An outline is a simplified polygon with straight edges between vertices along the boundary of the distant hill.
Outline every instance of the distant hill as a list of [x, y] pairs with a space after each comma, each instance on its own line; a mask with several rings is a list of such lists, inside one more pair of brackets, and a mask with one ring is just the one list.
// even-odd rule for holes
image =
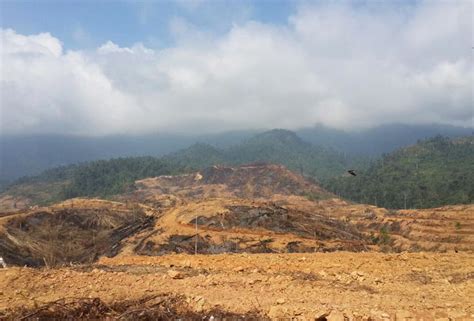
[[[20, 179], [8, 188], [3, 195], [12, 195], [29, 199], [34, 203], [46, 204], [55, 201], [72, 197], [85, 196], [107, 197], [124, 192], [137, 180], [155, 176], [180, 174], [194, 172], [215, 165], [225, 165], [232, 166], [253, 163], [268, 163], [281, 164], [293, 171], [320, 182], [329, 191], [353, 201], [392, 208], [411, 208], [423, 208], [462, 203], [472, 203], [474, 199], [474, 148], [472, 136], [452, 139], [438, 136], [398, 150], [371, 162], [357, 156], [346, 156], [329, 148], [316, 146], [304, 141], [293, 132], [285, 130], [277, 129], [256, 135], [238, 144], [223, 148], [219, 148], [203, 143], [195, 144], [187, 148], [160, 158], [154, 157], [134, 157], [95, 161], [48, 170], [37, 176]], [[345, 172], [350, 168], [354, 168], [358, 174], [355, 178]]]
[[473, 134], [473, 128], [460, 127], [448, 125], [436, 124], [417, 125], [399, 124], [387, 124], [364, 130], [358, 131], [345, 131], [327, 127], [320, 125], [314, 127], [297, 130], [296, 134], [306, 141], [316, 145], [329, 146], [338, 151], [343, 152], [349, 155], [361, 155], [373, 157], [381, 156], [384, 153], [388, 153], [405, 146], [414, 144], [421, 139], [425, 139], [439, 135], [454, 138]]
[[44, 171], [40, 175], [18, 179], [6, 188], [0, 196], [0, 203], [2, 203], [2, 196], [9, 195], [21, 200], [28, 205], [38, 204], [43, 205], [74, 197], [84, 196], [105, 198], [125, 191], [132, 186], [136, 180], [154, 176], [180, 174], [185, 172], [184, 168], [156, 157], [131, 157], [106, 160], [100, 160], [74, 165], [64, 166]]
[[201, 168], [213, 165], [221, 164], [238, 165], [256, 162], [265, 162], [285, 165], [292, 170], [311, 177], [321, 180], [343, 173], [348, 164], [342, 155], [329, 148], [316, 146], [304, 141], [293, 132], [281, 129], [275, 129], [254, 136], [240, 143], [223, 149], [219, 149], [206, 144], [196, 144], [164, 158], [171, 162], [190, 168]]
[[166, 134], [167, 133], [133, 136], [120, 135], [101, 137], [90, 137], [55, 135], [18, 136], [0, 136], [0, 186], [23, 176], [36, 175], [49, 168], [90, 161], [124, 157], [151, 156], [157, 157], [183, 149], [199, 141], [211, 144], [215, 146], [224, 147], [237, 143], [251, 136], [255, 132], [249, 131], [235, 131], [216, 134], [194, 136], [188, 135]]
[[[233, 145], [242, 143], [263, 130], [243, 130], [220, 133], [201, 135], [181, 135], [166, 133], [143, 135], [119, 135], [103, 137], [90, 137], [55, 135], [15, 136], [0, 136], [0, 186], [22, 176], [38, 174], [45, 169], [82, 162], [122, 157], [149, 156], [157, 157], [178, 151], [199, 142], [223, 149]], [[300, 129], [295, 132], [301, 139], [314, 145], [326, 147], [345, 154], [350, 158], [354, 155], [376, 157], [406, 145], [414, 144], [417, 140], [435, 136], [439, 134], [448, 137], [466, 136], [472, 134], [472, 128], [467, 128], [435, 124], [431, 125], [411, 125], [391, 124], [360, 131], [344, 131], [322, 126]]]
[[243, 164], [251, 162], [260, 161], [282, 164], [292, 170], [320, 180], [326, 179], [343, 172], [346, 167], [346, 162], [341, 153], [337, 153], [331, 148], [314, 145], [303, 140], [293, 132], [281, 129], [277, 129], [257, 135], [240, 144], [232, 146], [227, 150], [227, 155], [228, 159], [237, 164]]
[[448, 204], [474, 203], [474, 136], [451, 139], [437, 135], [437, 137], [421, 141], [414, 145], [403, 148], [384, 156], [375, 162], [366, 170], [357, 171], [357, 176], [344, 175], [330, 180], [325, 183], [325, 187], [330, 191], [357, 202], [367, 203], [389, 208], [422, 208], [435, 207]]
[[45, 204], [58, 200], [81, 196], [93, 196], [106, 197], [124, 192], [136, 180], [152, 176], [178, 174], [191, 172], [215, 165], [238, 165], [259, 162], [282, 164], [294, 171], [319, 180], [323, 180], [343, 173], [347, 166], [345, 161], [341, 154], [335, 152], [328, 148], [322, 148], [303, 141], [295, 133], [285, 130], [272, 130], [252, 137], [241, 143], [222, 149], [203, 143], [198, 143], [179, 151], [160, 158], [154, 157], [133, 157], [94, 161], [75, 165], [64, 166], [46, 171], [36, 176], [19, 179], [5, 191], [6, 194], [28, 198], [34, 203]]

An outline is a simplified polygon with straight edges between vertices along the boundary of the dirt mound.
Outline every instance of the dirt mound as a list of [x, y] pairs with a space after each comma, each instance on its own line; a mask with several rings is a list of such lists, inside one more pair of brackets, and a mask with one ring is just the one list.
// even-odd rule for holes
[[247, 252], [251, 253], [322, 252], [341, 250], [360, 251], [368, 250], [370, 246], [370, 238], [361, 233], [355, 226], [336, 218], [332, 218], [325, 215], [293, 208], [287, 205], [280, 206], [273, 202], [258, 200], [250, 200], [231, 198], [217, 199], [188, 202], [165, 211], [156, 222], [154, 230], [158, 232], [146, 235], [135, 249], [136, 253], [147, 255], [162, 255], [168, 253], [198, 253], [202, 254], [233, 253]]
[[173, 176], [162, 176], [140, 180], [135, 183], [137, 190], [133, 195], [136, 199], [144, 199], [151, 194], [156, 195], [172, 194], [176, 196], [190, 198], [228, 197], [247, 198], [270, 198], [277, 194], [286, 195], [296, 195], [312, 197], [314, 199], [324, 199], [334, 196], [320, 187], [313, 181], [290, 171], [283, 166], [270, 164], [251, 164], [237, 167], [214, 166], [193, 174]]
[[11, 217], [3, 226], [4, 232], [0, 237], [0, 254], [8, 264], [36, 266], [48, 265], [55, 266], [64, 264], [93, 262], [101, 255], [113, 256], [117, 254], [121, 247], [121, 240], [139, 231], [152, 226], [154, 218], [148, 215], [139, 207], [128, 209], [92, 207], [60, 207], [34, 211], [21, 215]]

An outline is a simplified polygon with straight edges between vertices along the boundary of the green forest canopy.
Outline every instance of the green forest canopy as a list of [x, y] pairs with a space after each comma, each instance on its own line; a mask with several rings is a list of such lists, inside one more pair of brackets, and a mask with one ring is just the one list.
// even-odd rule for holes
[[374, 162], [365, 170], [359, 171], [357, 176], [341, 176], [325, 181], [324, 186], [331, 191], [341, 196], [358, 202], [373, 204], [388, 208], [424, 208], [435, 207], [450, 204], [465, 204], [474, 202], [474, 137], [468, 137], [453, 139], [438, 136], [391, 153]]

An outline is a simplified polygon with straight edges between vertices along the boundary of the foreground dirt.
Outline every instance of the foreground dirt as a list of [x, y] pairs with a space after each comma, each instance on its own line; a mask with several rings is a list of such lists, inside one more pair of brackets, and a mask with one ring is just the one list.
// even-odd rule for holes
[[99, 298], [108, 304], [125, 300], [137, 300], [154, 295], [169, 294], [184, 296], [191, 309], [204, 315], [209, 311], [217, 308], [234, 313], [257, 311], [272, 318], [294, 317], [312, 319], [323, 316], [330, 320], [342, 320], [346, 317], [355, 319], [392, 320], [404, 320], [408, 318], [430, 320], [439, 319], [474, 320], [474, 255], [466, 253], [401, 253], [397, 254], [337, 252], [333, 253], [277, 254], [168, 255], [159, 257], [129, 256], [102, 259], [95, 265], [50, 269], [14, 268], [0, 269], [0, 311], [22, 307], [34, 307], [63, 298]]

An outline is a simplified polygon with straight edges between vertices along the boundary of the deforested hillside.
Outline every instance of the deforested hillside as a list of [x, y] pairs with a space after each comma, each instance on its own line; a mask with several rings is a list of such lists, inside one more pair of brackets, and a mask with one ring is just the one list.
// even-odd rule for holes
[[281, 164], [292, 170], [318, 180], [326, 179], [344, 172], [346, 162], [342, 156], [328, 148], [314, 146], [302, 140], [293, 132], [285, 130], [272, 130], [258, 135], [226, 148], [219, 148], [203, 143], [195, 144], [187, 148], [160, 158], [154, 157], [130, 157], [96, 161], [60, 167], [46, 171], [36, 176], [22, 178], [5, 188], [0, 197], [3, 201], [0, 208], [13, 210], [24, 205], [48, 204], [73, 197], [108, 197], [125, 192], [137, 180], [149, 177], [164, 175], [189, 173], [216, 165], [239, 165], [258, 162]]
[[88, 263], [93, 262], [103, 255], [114, 256], [121, 250], [121, 241], [141, 230], [151, 227], [155, 218], [149, 208], [144, 208], [137, 204], [124, 204], [106, 201], [74, 199], [48, 207], [40, 208], [9, 215], [0, 219], [0, 256], [11, 265], [45, 266], [59, 266], [74, 263]]
[[258, 163], [239, 166], [213, 166], [193, 173], [176, 175], [162, 175], [138, 180], [124, 193], [113, 196], [114, 200], [74, 198], [54, 205], [0, 213], [0, 255], [10, 265], [49, 266], [93, 262], [104, 256], [144, 255], [159, 256], [172, 253], [203, 254], [234, 253], [292, 253], [296, 252], [371, 251], [379, 252], [424, 251], [444, 252], [453, 251], [473, 252], [474, 217], [472, 205], [444, 207], [431, 210], [411, 210], [395, 211], [363, 204], [353, 204], [338, 198], [311, 180], [280, 165]]
[[346, 175], [329, 180], [324, 186], [337, 194], [357, 202], [367, 203], [389, 208], [424, 208], [435, 207], [450, 204], [468, 204], [474, 202], [474, 136], [452, 139], [438, 136], [420, 142], [414, 145], [400, 149], [383, 157], [374, 163], [366, 170], [357, 171], [357, 177]]
[[203, 199], [209, 197], [269, 198], [278, 195], [293, 195], [302, 196], [314, 199], [326, 199], [335, 196], [318, 186], [315, 181], [295, 173], [280, 165], [261, 163], [254, 163], [235, 167], [225, 166], [212, 166], [194, 173], [173, 176], [169, 175], [148, 178], [136, 181], [130, 195], [139, 195], [151, 191], [156, 194], [170, 194], [194, 199], [198, 198]]

